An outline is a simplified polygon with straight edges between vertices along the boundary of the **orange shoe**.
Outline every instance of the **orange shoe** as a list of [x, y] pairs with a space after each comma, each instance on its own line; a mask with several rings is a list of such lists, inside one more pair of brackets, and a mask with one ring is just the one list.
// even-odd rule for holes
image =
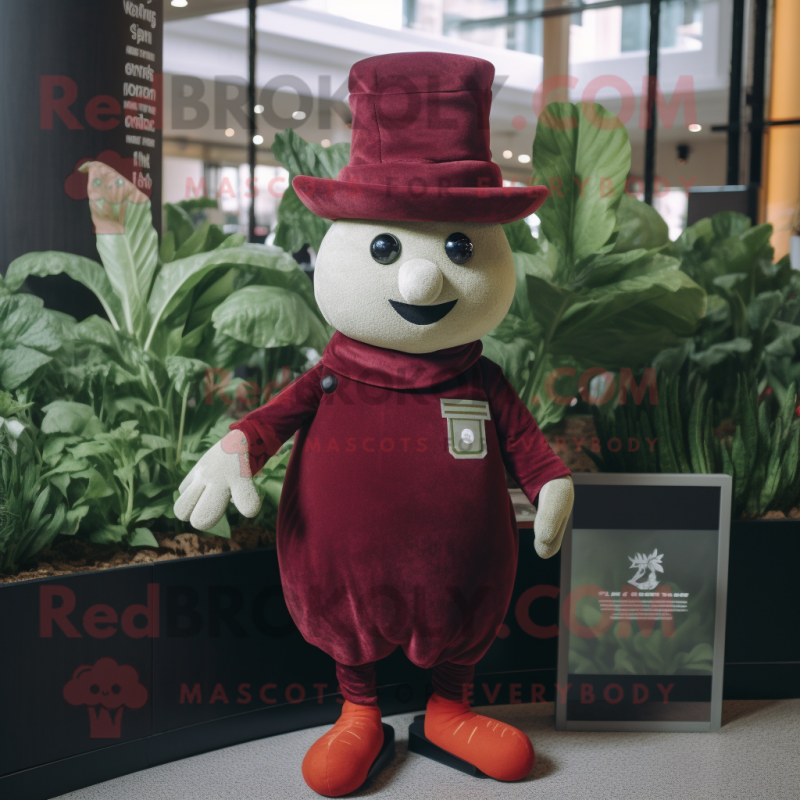
[[524, 778], [530, 773], [535, 759], [533, 747], [528, 737], [516, 728], [506, 724], [472, 712], [468, 702], [447, 700], [434, 693], [427, 704], [424, 728], [426, 738], [442, 749], [473, 765], [490, 777], [504, 781], [514, 781]]
[[345, 700], [340, 717], [331, 730], [316, 741], [307, 752], [302, 764], [302, 774], [309, 787], [319, 794], [329, 797], [339, 797], [357, 790], [366, 780], [370, 768], [380, 752], [384, 739], [380, 708], [376, 705], [357, 705]]

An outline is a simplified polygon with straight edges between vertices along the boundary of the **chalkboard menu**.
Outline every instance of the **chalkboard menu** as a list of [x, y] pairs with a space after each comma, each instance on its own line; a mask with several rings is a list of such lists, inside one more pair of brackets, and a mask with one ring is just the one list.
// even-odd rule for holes
[[[163, 95], [163, 0], [29, 0], [0, 3], [0, 76], [3, 84], [0, 122], [0, 173], [4, 181], [0, 198], [0, 269], [4, 274], [11, 260], [29, 251], [60, 250], [98, 259], [85, 189], [86, 176], [75, 170], [84, 160], [102, 160], [133, 181], [159, 208], [161, 195], [161, 106]], [[62, 275], [45, 280], [31, 279], [31, 288], [42, 296], [48, 305], [80, 317], [103, 312], [90, 292]]]

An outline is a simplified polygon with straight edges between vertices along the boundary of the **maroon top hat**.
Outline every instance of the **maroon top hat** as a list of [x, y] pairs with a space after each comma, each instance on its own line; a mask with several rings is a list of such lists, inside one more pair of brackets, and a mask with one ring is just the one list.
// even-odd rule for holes
[[432, 52], [392, 54], [365, 59], [352, 66], [349, 79], [350, 103], [353, 115], [351, 161], [340, 173], [338, 180], [296, 176], [292, 185], [303, 203], [316, 215], [332, 220], [345, 218], [396, 221], [449, 221], [503, 223], [518, 220], [533, 213], [547, 197], [546, 187], [503, 187], [500, 168], [492, 162], [489, 146], [489, 117], [494, 66], [487, 61], [471, 57]]

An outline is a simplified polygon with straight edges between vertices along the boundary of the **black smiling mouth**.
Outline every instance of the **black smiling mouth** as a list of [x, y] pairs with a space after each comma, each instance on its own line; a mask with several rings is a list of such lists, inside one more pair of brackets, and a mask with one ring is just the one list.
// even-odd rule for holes
[[436, 305], [415, 305], [403, 303], [393, 300], [388, 300], [395, 311], [404, 319], [409, 322], [416, 325], [430, 325], [444, 318], [452, 309], [458, 300], [454, 300]]

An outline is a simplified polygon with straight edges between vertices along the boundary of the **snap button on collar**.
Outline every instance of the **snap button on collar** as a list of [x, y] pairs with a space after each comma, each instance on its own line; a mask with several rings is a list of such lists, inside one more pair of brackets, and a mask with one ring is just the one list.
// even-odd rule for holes
[[338, 379], [333, 375], [326, 375], [321, 381], [321, 386], [324, 392], [329, 394], [334, 392], [337, 387], [338, 383]]

